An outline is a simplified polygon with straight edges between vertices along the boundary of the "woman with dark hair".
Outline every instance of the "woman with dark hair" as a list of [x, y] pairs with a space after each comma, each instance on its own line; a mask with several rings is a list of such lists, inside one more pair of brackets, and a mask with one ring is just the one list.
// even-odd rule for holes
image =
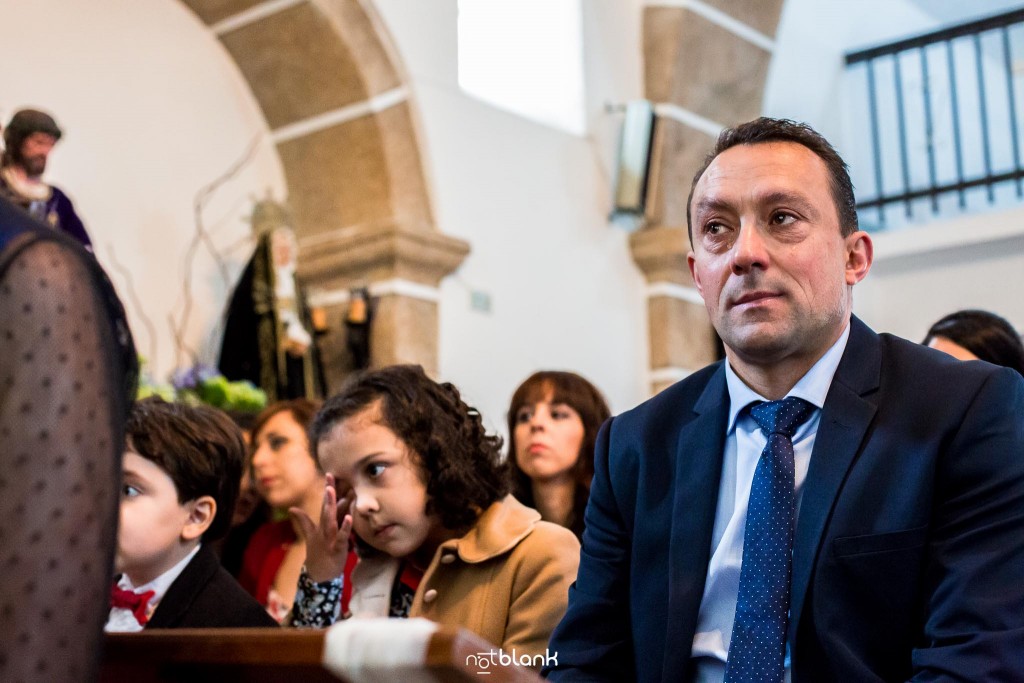
[[583, 514], [588, 500], [593, 471], [594, 447], [599, 428], [611, 415], [602, 394], [588, 381], [575, 373], [562, 371], [541, 371], [530, 376], [514, 393], [508, 413], [509, 445], [508, 457], [513, 477], [513, 493], [525, 505], [536, 508], [544, 519], [568, 528], [581, 538], [584, 524]]
[[300, 508], [315, 519], [319, 517], [325, 481], [324, 476], [311, 452], [307, 436], [307, 430], [319, 406], [318, 402], [301, 398], [270, 405], [259, 414], [253, 424], [250, 469], [253, 482], [263, 499], [276, 514], [276, 518], [267, 522], [254, 532], [245, 551], [238, 580], [280, 623], [293, 604], [299, 574], [306, 555], [305, 544], [287, 513], [290, 508]]
[[[347, 617], [426, 617], [443, 625], [464, 627], [504, 650], [533, 656], [545, 653], [549, 636], [566, 609], [569, 584], [575, 579], [580, 546], [568, 530], [540, 520], [540, 515], [508, 495], [509, 479], [499, 437], [486, 434], [479, 412], [467, 405], [454, 385], [432, 381], [419, 366], [393, 366], [356, 375], [318, 413], [309, 435], [328, 479], [319, 524], [301, 510], [292, 509], [308, 548], [305, 571], [301, 577], [292, 620], [293, 625], [323, 627]], [[350, 555], [349, 537], [354, 530], [356, 552]]]
[[1024, 346], [1020, 336], [1009, 322], [997, 315], [983, 310], [962, 310], [943, 317], [931, 327], [922, 343], [961, 360], [982, 360], [998, 365], [1011, 368], [1024, 376]]

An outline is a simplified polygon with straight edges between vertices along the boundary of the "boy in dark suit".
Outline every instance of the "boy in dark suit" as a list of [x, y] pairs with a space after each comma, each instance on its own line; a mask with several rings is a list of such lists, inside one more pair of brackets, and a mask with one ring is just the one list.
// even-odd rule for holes
[[237, 493], [245, 451], [241, 433], [228, 417], [215, 409], [147, 399], [134, 406], [126, 428], [126, 451], [123, 457], [123, 479], [115, 570], [121, 573], [112, 589], [111, 608], [105, 630], [109, 632], [133, 632], [148, 628], [246, 627], [272, 627], [278, 624], [221, 568], [217, 557], [202, 542], [215, 540], [228, 529]]

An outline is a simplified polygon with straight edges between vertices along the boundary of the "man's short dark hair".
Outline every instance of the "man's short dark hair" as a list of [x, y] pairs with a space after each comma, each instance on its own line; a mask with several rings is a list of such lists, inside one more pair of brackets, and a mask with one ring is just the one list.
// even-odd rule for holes
[[6, 166], [12, 163], [22, 163], [21, 147], [25, 140], [34, 133], [44, 133], [50, 135], [58, 142], [62, 136], [62, 131], [52, 116], [45, 112], [33, 109], [22, 109], [15, 113], [3, 132], [5, 147], [2, 164]]
[[166, 472], [176, 486], [179, 503], [185, 503], [205, 495], [211, 496], [216, 502], [217, 508], [214, 520], [203, 535], [203, 541], [215, 540], [228, 531], [238, 493], [246, 448], [240, 430], [226, 414], [209, 406], [190, 406], [178, 403], [169, 403], [155, 397], [137, 402], [130, 413], [126, 428], [126, 445], [129, 450], [153, 462]]
[[814, 153], [824, 162], [829, 174], [829, 184], [839, 220], [841, 234], [845, 237], [859, 229], [854, 192], [847, 165], [828, 141], [810, 126], [790, 120], [761, 117], [721, 132], [713, 149], [705, 158], [702, 165], [693, 178], [687, 202], [687, 215], [688, 235], [692, 244], [691, 205], [696, 184], [716, 157], [728, 149], [740, 145], [751, 145], [775, 142], [791, 142], [802, 145]]

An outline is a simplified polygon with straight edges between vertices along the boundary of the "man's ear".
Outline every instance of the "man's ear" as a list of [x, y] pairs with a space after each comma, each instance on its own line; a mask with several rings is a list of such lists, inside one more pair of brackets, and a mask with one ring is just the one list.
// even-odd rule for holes
[[696, 288], [703, 298], [702, 287], [699, 276], [695, 267], [695, 257], [692, 250], [687, 253], [687, 262], [692, 279]]
[[857, 231], [845, 238], [847, 252], [846, 273], [846, 284], [851, 286], [857, 284], [866, 277], [873, 262], [873, 243], [867, 232]]
[[182, 540], [189, 541], [199, 539], [210, 526], [216, 517], [217, 509], [217, 504], [213, 496], [205, 495], [185, 503], [189, 510], [189, 515], [181, 533]]

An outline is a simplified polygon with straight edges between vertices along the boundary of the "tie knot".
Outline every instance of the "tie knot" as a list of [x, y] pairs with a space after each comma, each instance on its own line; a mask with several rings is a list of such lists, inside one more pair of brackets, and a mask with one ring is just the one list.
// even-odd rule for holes
[[796, 397], [788, 397], [782, 400], [767, 402], [759, 402], [752, 404], [749, 408], [750, 415], [767, 435], [778, 433], [791, 438], [799, 426], [809, 418], [815, 408], [814, 405], [803, 399]]

